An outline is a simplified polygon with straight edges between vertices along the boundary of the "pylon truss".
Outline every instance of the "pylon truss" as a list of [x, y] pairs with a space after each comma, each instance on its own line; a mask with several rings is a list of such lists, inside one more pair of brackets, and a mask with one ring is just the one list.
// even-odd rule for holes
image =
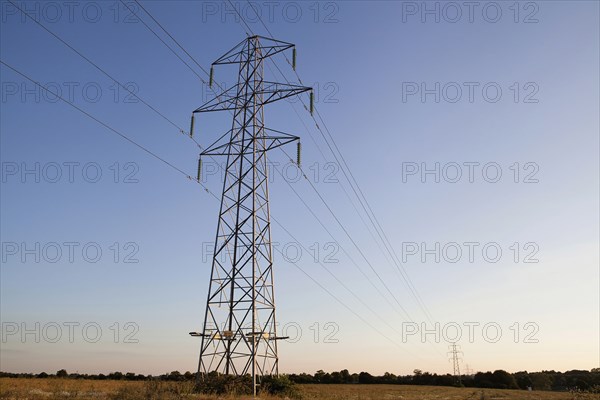
[[[201, 153], [201, 156], [213, 156], [235, 154], [231, 153], [231, 146], [232, 144], [244, 147], [248, 145], [252, 138], [239, 138], [232, 142], [231, 137], [232, 131], [230, 130], [224, 134]], [[301, 139], [297, 136], [291, 135], [287, 133], [264, 127], [264, 131], [272, 132], [279, 135], [265, 136], [264, 139], [266, 143], [265, 148], [267, 151]]]
[[[247, 84], [244, 82], [237, 84], [223, 92], [217, 97], [203, 105], [194, 111], [194, 113], [229, 110], [237, 110], [240, 106], [244, 106], [239, 102], [245, 100], [252, 101], [252, 99], [246, 99], [243, 91]], [[261, 82], [262, 88], [255, 91], [254, 94], [259, 95], [263, 98], [262, 105], [264, 105], [309, 91], [311, 88], [296, 85], [273, 82]]]
[[238, 83], [195, 110], [193, 113], [233, 110], [232, 128], [201, 153], [200, 157], [218, 155], [227, 157], [207, 301], [203, 330], [191, 335], [202, 337], [198, 369], [199, 377], [211, 371], [239, 375], [252, 374], [255, 388], [262, 376], [278, 374], [278, 361], [276, 324], [272, 250], [268, 182], [267, 151], [298, 140], [299, 137], [264, 127], [264, 105], [312, 90], [307, 87], [263, 81], [263, 60], [280, 52], [292, 48], [293, 44], [252, 35], [217, 60], [213, 65], [238, 63], [239, 67]]

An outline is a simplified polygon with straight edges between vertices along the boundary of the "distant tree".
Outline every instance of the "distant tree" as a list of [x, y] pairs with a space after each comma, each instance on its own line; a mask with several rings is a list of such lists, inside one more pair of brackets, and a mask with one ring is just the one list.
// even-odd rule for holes
[[532, 384], [531, 379], [528, 372], [526, 371], [521, 371], [514, 374], [513, 375], [517, 384], [517, 386], [521, 389], [525, 390], [529, 387], [532, 387]]
[[64, 369], [60, 369], [62, 370], [57, 371], [56, 374], [57, 377], [64, 378], [68, 376], [68, 374], [66, 370]]
[[300, 373], [302, 374], [290, 374], [289, 376], [290, 380], [294, 381], [295, 383], [299, 383], [303, 384], [308, 383], [315, 383], [315, 381], [312, 375], [304, 373]]
[[375, 383], [375, 381], [374, 377], [370, 374], [366, 372], [361, 372], [359, 375], [358, 379], [358, 383], [363, 384], [371, 384]]
[[48, 373], [42, 372], [36, 376], [39, 378], [46, 378], [50, 375], [46, 374]]
[[474, 385], [475, 387], [484, 388], [491, 388], [495, 385], [493, 385], [493, 380], [492, 373], [490, 372], [479, 372], [475, 374], [474, 379]]
[[[577, 386], [576, 381], [583, 376], [581, 374], [571, 375], [567, 375], [558, 373], [550, 377], [552, 380], [551, 390], [557, 390], [562, 391], [567, 390], [568, 387]], [[588, 375], [587, 370], [583, 375]]]
[[183, 375], [178, 371], [173, 371], [167, 376], [167, 380], [172, 381], [183, 381], [184, 379]]
[[331, 375], [330, 382], [328, 383], [339, 384], [344, 383], [343, 380], [342, 376], [340, 372], [332, 372]]
[[492, 381], [495, 388], [506, 389], [517, 389], [518, 387], [514, 377], [506, 371], [502, 370], [496, 370], [492, 375]]
[[114, 380], [121, 380], [123, 379], [123, 375], [122, 373], [117, 371], [117, 372], [110, 373], [108, 376], [109, 379]]
[[449, 374], [444, 374], [446, 375], [442, 375], [436, 376], [435, 385], [438, 386], [453, 386], [455, 385], [455, 381], [454, 376]]
[[582, 379], [578, 379], [576, 382], [576, 387], [582, 390], [587, 390], [591, 387], [590, 386], [586, 381]]
[[388, 372], [385, 372], [382, 378], [380, 383], [388, 384], [392, 384], [396, 383], [397, 378], [396, 375], [393, 374]]
[[431, 373], [427, 372], [424, 372], [421, 376], [421, 384], [424, 385], [433, 385], [434, 383], [434, 377]]
[[325, 373], [323, 370], [318, 370], [314, 375], [314, 379], [316, 383], [326, 383], [324, 382], [326, 374]]
[[423, 371], [419, 369], [415, 369], [413, 372], [412, 384], [421, 385], [423, 384]]
[[542, 372], [538, 373], [536, 373], [530, 374], [533, 388], [535, 390], [551, 390], [552, 380], [549, 374]]
[[350, 374], [348, 370], [347, 369], [343, 369], [345, 370], [340, 371], [342, 382], [348, 384], [348, 383], [352, 383], [352, 379]]

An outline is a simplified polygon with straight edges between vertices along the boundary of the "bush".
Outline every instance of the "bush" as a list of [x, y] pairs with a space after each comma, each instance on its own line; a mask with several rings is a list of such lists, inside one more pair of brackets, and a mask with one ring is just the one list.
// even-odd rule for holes
[[[199, 383], [195, 386], [195, 391], [199, 393], [215, 395], [251, 395], [253, 392], [253, 384], [251, 375], [238, 376], [226, 375], [213, 372], [203, 376]], [[285, 396], [294, 399], [301, 399], [302, 397], [300, 392], [293, 381], [287, 375], [277, 376], [267, 376], [263, 377], [258, 391], [263, 394]]]
[[210, 372], [209, 374], [203, 376], [199, 383], [195, 387], [196, 392], [207, 394], [224, 395], [247, 395], [253, 393], [252, 386], [252, 379], [250, 375], [240, 376], [225, 375], [214, 372]]
[[267, 393], [273, 395], [281, 395], [289, 397], [295, 399], [301, 399], [302, 397], [300, 392], [293, 381], [286, 375], [279, 376], [269, 376], [263, 377], [261, 384], [260, 391], [262, 393]]

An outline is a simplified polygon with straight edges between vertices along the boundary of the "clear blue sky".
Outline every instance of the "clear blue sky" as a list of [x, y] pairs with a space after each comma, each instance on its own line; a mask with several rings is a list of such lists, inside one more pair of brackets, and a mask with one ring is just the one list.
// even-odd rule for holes
[[[305, 84], [316, 86], [316, 106], [406, 270], [432, 318], [427, 318], [361, 220], [366, 218], [315, 123], [299, 103], [285, 102], [267, 107], [267, 126], [302, 136], [304, 167], [318, 190], [415, 324], [405, 324], [394, 301], [307, 182], [295, 180], [282, 151], [269, 155], [277, 168], [288, 172], [287, 180], [275, 172], [271, 186], [271, 213], [306, 249], [320, 249], [316, 255], [303, 250], [297, 264], [363, 319], [346, 309], [289, 262], [299, 247], [279, 225], [273, 224], [273, 241], [288, 252], [286, 258], [276, 251], [275, 268], [278, 321], [288, 335], [303, 334], [293, 343], [280, 343], [280, 368], [285, 372], [332, 370], [409, 373], [415, 368], [440, 373], [451, 372], [444, 337], [422, 343], [421, 328], [451, 335], [457, 324], [462, 327], [463, 365], [475, 370], [588, 369], [599, 366], [599, 3], [593, 1], [481, 2], [471, 11], [459, 1], [460, 11], [442, 2], [274, 2], [255, 2], [273, 36], [298, 45], [298, 72]], [[1, 66], [2, 247], [1, 286], [2, 351], [1, 371], [67, 371], [159, 373], [196, 369], [199, 343], [186, 333], [201, 329], [210, 269], [209, 249], [215, 236], [218, 202], [193, 182], [64, 103], [55, 101], [9, 68]], [[119, 2], [56, 2], [21, 2], [41, 23], [123, 83], [128, 81], [139, 96], [186, 130], [191, 112], [211, 96], [201, 81]], [[1, 4], [1, 60], [73, 100], [75, 104], [191, 175], [195, 175], [198, 147], [141, 102], [129, 102], [126, 93], [101, 73], [3, 0]], [[144, 5], [205, 69], [246, 35], [227, 2], [143, 1]], [[207, 146], [229, 128], [231, 114], [200, 115], [195, 128], [198, 141]], [[256, 34], [269, 36], [245, 1], [233, 1]], [[235, 69], [217, 67], [215, 80], [228, 86], [235, 82]], [[329, 268], [376, 316], [322, 269], [316, 258]], [[275, 60], [289, 80], [297, 79], [282, 56]], [[333, 240], [295, 195], [294, 189], [334, 236]], [[219, 193], [219, 175], [206, 176], [206, 187]], [[433, 173], [421, 175], [422, 169], [435, 169], [439, 165], [439, 183]], [[181, 55], [204, 79], [208, 78], [188, 57]], [[352, 259], [377, 287], [376, 291], [353, 264]], [[168, 40], [143, 12], [142, 19]], [[268, 80], [282, 80], [267, 67]], [[463, 175], [454, 180], [457, 164]], [[97, 326], [103, 331], [93, 344]], [[98, 247], [103, 254], [93, 263]], [[498, 326], [503, 331], [494, 343]]]

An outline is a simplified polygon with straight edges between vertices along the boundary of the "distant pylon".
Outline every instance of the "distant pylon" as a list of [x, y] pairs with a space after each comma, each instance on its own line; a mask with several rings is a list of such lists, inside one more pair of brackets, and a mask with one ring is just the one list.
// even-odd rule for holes
[[453, 375], [455, 380], [455, 384], [460, 385], [462, 384], [461, 376], [460, 372], [459, 361], [461, 360], [458, 355], [464, 353], [460, 350], [460, 346], [453, 342], [449, 347], [450, 351], [448, 353], [452, 357], [448, 359], [453, 363]]
[[465, 369], [465, 375], [470, 377], [470, 376], [474, 375], [472, 373], [473, 371], [468, 364], [466, 364]]
[[278, 375], [278, 360], [277, 341], [284, 338], [277, 336], [276, 327], [273, 264], [269, 202], [267, 152], [288, 143], [299, 142], [299, 137], [264, 127], [264, 105], [312, 90], [308, 87], [263, 81], [263, 60], [286, 50], [295, 48], [293, 44], [259, 36], [251, 36], [241, 42], [211, 65], [210, 85], [213, 81], [213, 66], [227, 64], [239, 64], [238, 83], [193, 111], [190, 132], [193, 136], [194, 114], [226, 110], [233, 111], [232, 128], [201, 153], [198, 165], [198, 180], [201, 179], [202, 156], [223, 156], [227, 157], [207, 301], [202, 332], [191, 332], [191, 336], [201, 336], [201, 345], [198, 369], [199, 380], [211, 371], [240, 376], [248, 374], [252, 376], [255, 393], [263, 375]]

